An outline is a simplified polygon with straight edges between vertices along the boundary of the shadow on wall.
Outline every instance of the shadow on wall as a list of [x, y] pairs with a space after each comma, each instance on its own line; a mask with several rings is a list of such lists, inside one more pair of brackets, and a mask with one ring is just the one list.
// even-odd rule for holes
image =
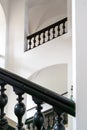
[[67, 64], [59, 64], [55, 65], [49, 66], [38, 71], [31, 75], [28, 79], [31, 80], [31, 81], [36, 83], [51, 90], [60, 94], [61, 94], [67, 91], [68, 90], [67, 87], [67, 72], [68, 74], [67, 69]]

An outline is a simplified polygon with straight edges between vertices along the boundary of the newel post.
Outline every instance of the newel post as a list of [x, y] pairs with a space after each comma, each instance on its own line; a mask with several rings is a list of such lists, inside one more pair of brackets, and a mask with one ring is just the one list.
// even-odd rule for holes
[[6, 105], [8, 101], [8, 98], [6, 94], [5, 93], [6, 89], [5, 88], [6, 83], [5, 82], [0, 80], [0, 130], [7, 130], [8, 126], [8, 123], [6, 118], [5, 117], [4, 108]]
[[37, 129], [37, 130], [41, 130], [42, 127], [44, 122], [44, 117], [41, 111], [42, 110], [42, 106], [41, 105], [43, 101], [38, 99], [39, 98], [33, 97], [33, 99], [35, 103], [36, 104], [37, 104], [36, 110], [38, 111], [35, 113], [33, 121], [35, 127], [36, 125]]

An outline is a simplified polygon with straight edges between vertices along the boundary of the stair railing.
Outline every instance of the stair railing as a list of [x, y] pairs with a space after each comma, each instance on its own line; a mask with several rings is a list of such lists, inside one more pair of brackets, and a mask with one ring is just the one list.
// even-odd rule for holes
[[[34, 106], [34, 107], [27, 109], [27, 111], [32, 111], [30, 110], [36, 109], [37, 106]], [[69, 93], [67, 91], [63, 93], [62, 92], [61, 96], [64, 96]], [[43, 102], [42, 105], [47, 103]]]
[[61, 20], [51, 25], [50, 25], [47, 27], [43, 29], [41, 29], [41, 30], [34, 33], [28, 36], [27, 37], [27, 42], [25, 44], [24, 51], [27, 51], [32, 49], [45, 43], [49, 41], [62, 35], [66, 33], [67, 31], [67, 25], [66, 27], [67, 18], [65, 18]]
[[25, 79], [4, 69], [0, 68], [0, 87], [1, 85], [0, 92], [0, 130], [7, 130], [8, 126], [8, 122], [5, 118], [5, 116], [4, 109], [8, 101], [8, 97], [5, 93], [6, 89], [5, 87], [7, 87], [6, 85], [8, 84], [13, 87], [13, 89], [15, 93], [18, 97], [17, 99], [17, 103], [14, 108], [14, 112], [17, 117], [18, 121], [17, 126], [17, 130], [24, 130], [23, 127], [22, 118], [25, 113], [26, 109], [24, 102], [23, 104], [23, 99], [22, 95], [25, 93], [26, 93], [32, 96], [34, 101], [37, 105], [37, 111], [34, 116], [34, 121], [33, 119], [34, 126], [36, 126], [38, 130], [41, 130], [43, 126], [44, 121], [44, 117], [41, 111], [42, 109], [41, 103], [42, 104], [43, 102], [50, 103], [48, 104], [52, 105], [58, 116], [57, 117], [54, 126], [54, 130], [65, 130], [65, 128], [63, 124], [63, 120], [62, 115], [64, 112], [73, 116], [75, 116], [75, 105], [74, 101], [71, 100], [45, 88], [44, 88], [41, 86]]
[[[55, 122], [55, 118], [57, 117], [57, 113], [55, 112], [54, 107], [53, 109], [51, 105], [51, 108], [48, 109], [42, 112], [45, 117], [44, 120], [43, 126], [43, 130], [47, 130], [45, 129], [49, 130], [47, 129], [52, 130], [53, 129]], [[35, 129], [35, 126], [33, 126], [33, 117], [34, 119], [33, 114], [32, 116], [26, 119], [25, 124], [26, 124], [28, 129], [30, 130]], [[63, 115], [63, 124], [67, 126], [68, 124], [68, 115], [65, 113], [63, 113], [62, 117]], [[27, 110], [28, 113], [35, 110], [36, 108], [37, 110], [37, 106], [35, 106]], [[65, 92], [60, 95], [62, 96], [66, 96], [67, 93], [68, 95], [68, 92]], [[44, 108], [45, 108], [46, 103], [45, 102], [41, 105], [44, 105], [43, 109]]]

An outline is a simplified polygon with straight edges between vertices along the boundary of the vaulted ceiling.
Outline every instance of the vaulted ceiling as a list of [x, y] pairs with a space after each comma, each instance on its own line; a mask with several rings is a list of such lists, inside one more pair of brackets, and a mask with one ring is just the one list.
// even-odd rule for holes
[[67, 16], [67, 0], [29, 0], [29, 32], [32, 33], [37, 31], [44, 27], [53, 23]]

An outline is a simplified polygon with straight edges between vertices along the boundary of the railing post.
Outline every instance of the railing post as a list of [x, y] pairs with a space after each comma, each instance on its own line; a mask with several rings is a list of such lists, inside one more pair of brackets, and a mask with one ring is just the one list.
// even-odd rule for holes
[[54, 107], [54, 109], [57, 114], [57, 116], [55, 118], [54, 130], [65, 130], [65, 127], [63, 123], [64, 118], [63, 117], [63, 111], [59, 110], [61, 109], [55, 109]]
[[26, 109], [24, 103], [22, 101], [24, 98], [21, 96], [25, 93], [24, 92], [14, 87], [14, 92], [15, 90], [16, 95], [18, 95], [18, 99], [17, 97], [18, 102], [15, 106], [14, 108], [14, 112], [18, 119], [17, 130], [24, 130], [22, 120], [22, 118], [24, 114]]
[[4, 92], [6, 91], [5, 87], [6, 83], [0, 80], [0, 86], [1, 84], [0, 91], [0, 130], [7, 130], [8, 126], [8, 124], [7, 119], [4, 118], [5, 114], [4, 112], [4, 108], [6, 105], [8, 101], [8, 97], [7, 96]]
[[36, 125], [37, 129], [37, 130], [41, 130], [42, 127], [44, 122], [44, 117], [42, 113], [41, 114], [42, 105], [41, 107], [42, 101], [42, 100], [37, 99], [39, 98], [33, 97], [34, 102], [37, 104], [37, 109], [36, 107], [37, 112], [35, 113], [33, 121], [35, 127]]

